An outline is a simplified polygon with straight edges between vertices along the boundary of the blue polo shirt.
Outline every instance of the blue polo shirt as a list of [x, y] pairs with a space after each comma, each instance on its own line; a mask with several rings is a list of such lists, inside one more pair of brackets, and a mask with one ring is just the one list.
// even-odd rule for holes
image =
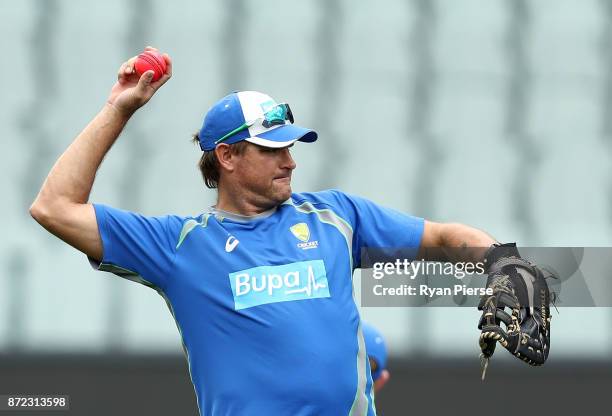
[[167, 216], [148, 217], [98, 204], [94, 204], [104, 255], [98, 269], [111, 272], [155, 289], [166, 301], [181, 335], [201, 415], [291, 415], [375, 415], [372, 383], [359, 316], [354, 297], [352, 274], [360, 265], [361, 249], [365, 247], [419, 247], [424, 221], [383, 207], [361, 198], [333, 190], [316, 193], [297, 193], [274, 210], [252, 218], [244, 218], [213, 211], [194, 217]]

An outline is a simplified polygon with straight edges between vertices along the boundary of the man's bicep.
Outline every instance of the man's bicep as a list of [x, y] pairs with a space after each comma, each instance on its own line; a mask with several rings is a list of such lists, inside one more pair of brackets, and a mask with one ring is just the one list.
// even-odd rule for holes
[[44, 225], [48, 230], [59, 238], [84, 253], [91, 258], [100, 261], [103, 255], [103, 248], [96, 218], [96, 214], [92, 204], [67, 204], [64, 208], [63, 214], [54, 218], [54, 220]]
[[[99, 261], [99, 269], [112, 272], [124, 277], [126, 273], [132, 276], [140, 276], [136, 281], [145, 280], [149, 286], [165, 288], [174, 263], [178, 240], [182, 227], [183, 221], [181, 217], [171, 215], [161, 216], [148, 216], [100, 204], [94, 204], [95, 213], [103, 248], [103, 256]], [[121, 270], [117, 274], [114, 270]]]
[[343, 211], [349, 212], [354, 231], [353, 251], [356, 255], [355, 264], [361, 265], [361, 250], [365, 248], [380, 249], [402, 249], [405, 255], [411, 258], [415, 258], [422, 238], [424, 219], [381, 206], [363, 198], [352, 196], [345, 196], [351, 205]]

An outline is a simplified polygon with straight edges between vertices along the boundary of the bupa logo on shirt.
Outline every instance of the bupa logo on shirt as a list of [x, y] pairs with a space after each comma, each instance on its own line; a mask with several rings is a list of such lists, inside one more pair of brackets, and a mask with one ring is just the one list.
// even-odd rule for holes
[[236, 310], [243, 309], [264, 304], [281, 302], [330, 297], [327, 277], [323, 260], [311, 260], [275, 266], [261, 266], [235, 272], [229, 275]]

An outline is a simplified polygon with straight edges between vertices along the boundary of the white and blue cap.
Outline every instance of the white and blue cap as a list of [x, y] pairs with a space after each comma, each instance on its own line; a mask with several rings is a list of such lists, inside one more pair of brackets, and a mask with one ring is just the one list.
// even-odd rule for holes
[[278, 103], [268, 95], [254, 91], [241, 91], [229, 94], [213, 105], [206, 115], [198, 135], [200, 147], [204, 151], [211, 151], [220, 143], [234, 144], [243, 140], [265, 147], [279, 148], [288, 146], [296, 141], [313, 142], [317, 139], [317, 132], [293, 124], [293, 115], [287, 103]]
[[382, 372], [386, 367], [387, 359], [387, 350], [385, 341], [383, 335], [374, 327], [368, 323], [362, 322], [362, 328], [366, 349], [367, 355], [377, 363], [377, 367], [376, 371], [372, 372], [372, 378], [374, 382], [381, 376]]

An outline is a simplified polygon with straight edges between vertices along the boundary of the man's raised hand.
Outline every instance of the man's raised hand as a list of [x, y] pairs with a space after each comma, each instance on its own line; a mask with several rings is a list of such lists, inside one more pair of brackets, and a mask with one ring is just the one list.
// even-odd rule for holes
[[[148, 102], [155, 93], [163, 84], [169, 80], [172, 74], [172, 62], [168, 54], [163, 54], [162, 56], [166, 63], [166, 71], [158, 81], [152, 81], [153, 75], [153, 71], [147, 71], [140, 76], [136, 72], [134, 66], [137, 56], [131, 58], [120, 66], [117, 75], [117, 81], [112, 88], [107, 101], [113, 107], [122, 114], [129, 117], [139, 108]], [[158, 52], [156, 48], [147, 46], [144, 51], [153, 51]]]

